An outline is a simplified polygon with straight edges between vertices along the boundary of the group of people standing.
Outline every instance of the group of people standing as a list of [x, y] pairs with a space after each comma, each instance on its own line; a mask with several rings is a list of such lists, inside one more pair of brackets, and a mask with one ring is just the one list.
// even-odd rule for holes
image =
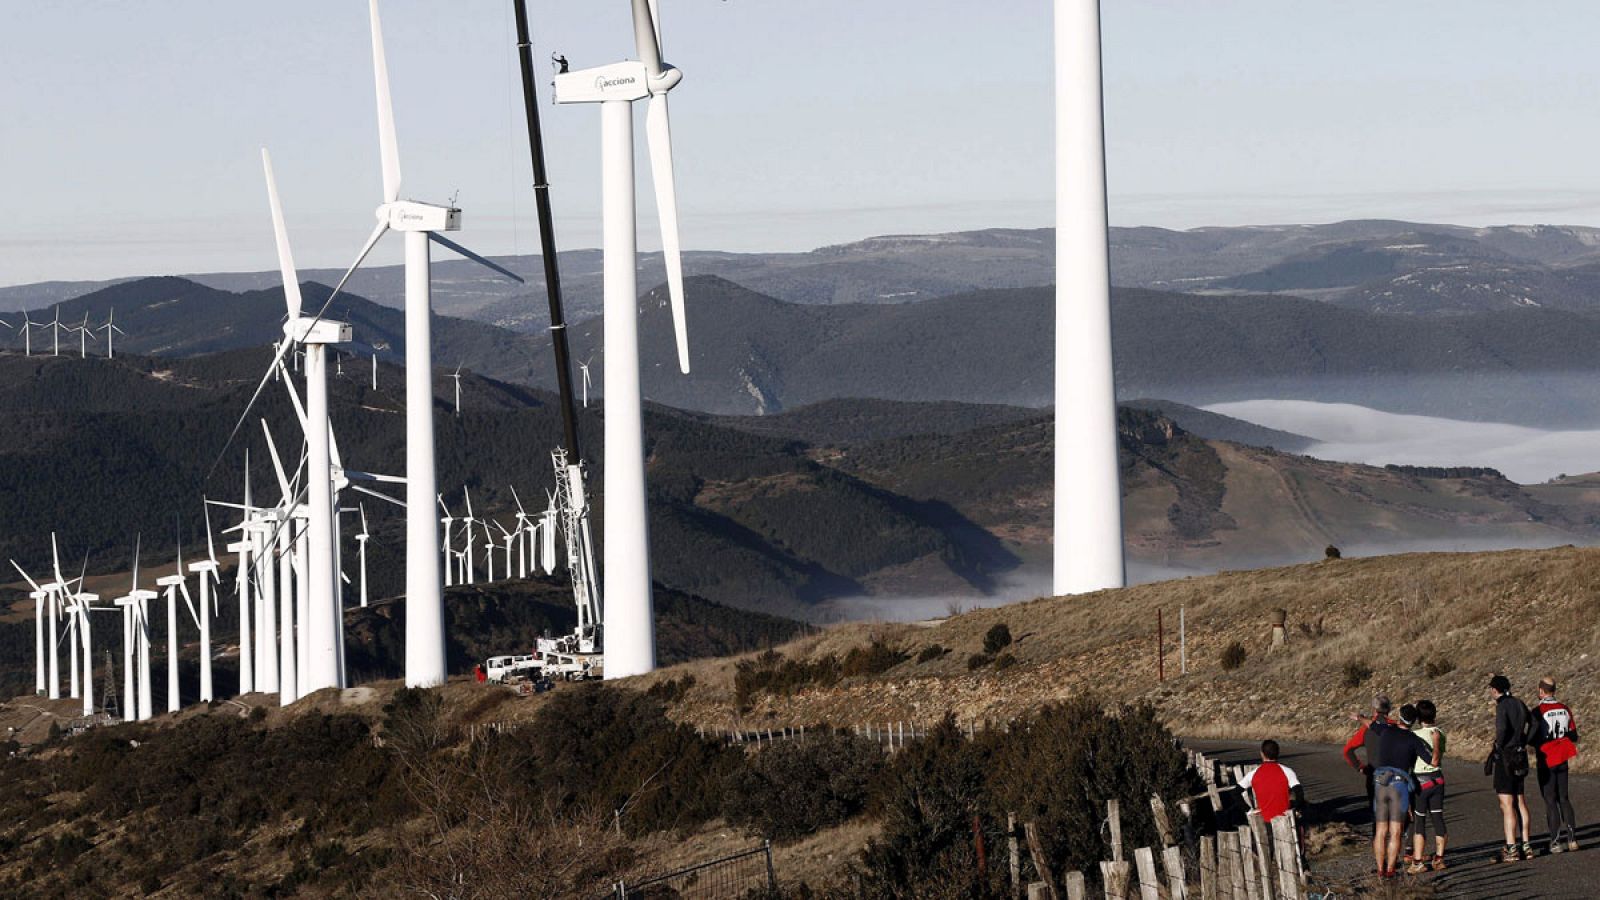
[[[1388, 695], [1375, 696], [1371, 716], [1354, 716], [1362, 724], [1344, 747], [1345, 762], [1364, 773], [1375, 822], [1373, 850], [1380, 878], [1393, 878], [1403, 870], [1411, 874], [1444, 869], [1448, 835], [1444, 817], [1446, 733], [1437, 725], [1438, 707], [1429, 699], [1401, 706], [1396, 715]], [[1572, 710], [1556, 699], [1556, 682], [1548, 677], [1539, 683], [1539, 703], [1531, 709], [1513, 694], [1508, 677], [1496, 674], [1487, 686], [1494, 705], [1495, 734], [1491, 753], [1484, 763], [1484, 775], [1492, 776], [1502, 815], [1505, 845], [1496, 858], [1508, 863], [1536, 857], [1524, 787], [1533, 752], [1532, 766], [1546, 807], [1549, 854], [1577, 850], [1575, 818], [1568, 785], [1568, 762], [1576, 755], [1577, 727]], [[1434, 834], [1434, 852], [1426, 854], [1429, 828]]]

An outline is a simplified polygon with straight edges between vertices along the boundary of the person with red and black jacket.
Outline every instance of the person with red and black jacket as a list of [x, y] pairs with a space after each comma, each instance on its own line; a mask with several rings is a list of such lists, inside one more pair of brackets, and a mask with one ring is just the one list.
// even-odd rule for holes
[[[1364, 778], [1368, 802], [1367, 809], [1372, 809], [1375, 796], [1374, 771], [1371, 741], [1374, 737], [1373, 732], [1392, 725], [1389, 715], [1392, 709], [1392, 701], [1387, 695], [1381, 693], [1374, 696], [1372, 704], [1373, 714], [1371, 719], [1356, 718], [1361, 724], [1344, 746], [1343, 757], [1351, 767], [1360, 771]], [[1366, 754], [1365, 761], [1357, 755], [1358, 750]]]
[[[1536, 749], [1537, 762], [1536, 771], [1537, 779], [1546, 808], [1551, 854], [1577, 850], [1575, 814], [1573, 809], [1568, 781], [1568, 763], [1577, 753], [1576, 743], [1578, 736], [1576, 721], [1571, 709], [1556, 699], [1556, 682], [1547, 677], [1538, 684], [1539, 702], [1533, 710], [1532, 743]], [[1564, 832], [1567, 839], [1564, 844], [1561, 839]]]

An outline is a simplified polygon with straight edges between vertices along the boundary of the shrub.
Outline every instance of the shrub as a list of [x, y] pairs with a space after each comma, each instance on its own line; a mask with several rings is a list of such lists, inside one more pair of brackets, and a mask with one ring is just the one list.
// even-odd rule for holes
[[910, 658], [908, 654], [889, 646], [880, 640], [874, 639], [867, 648], [855, 647], [846, 654], [841, 667], [842, 675], [847, 677], [882, 674]]
[[998, 671], [1006, 669], [1016, 665], [1018, 661], [1014, 655], [1010, 653], [1004, 653], [994, 660], [993, 668]]
[[974, 671], [988, 665], [992, 661], [993, 657], [987, 654], [979, 653], [970, 655], [967, 661], [967, 667], [969, 671]]
[[793, 840], [839, 824], [867, 810], [869, 787], [885, 769], [885, 756], [877, 743], [848, 734], [824, 731], [801, 740], [776, 743], [750, 757], [748, 764], [735, 773], [722, 793], [725, 799], [724, 815], [731, 824], [748, 828], [773, 841]]
[[1345, 688], [1356, 688], [1368, 680], [1373, 675], [1373, 668], [1361, 661], [1352, 660], [1345, 663], [1342, 670], [1343, 675], [1342, 682]]
[[925, 663], [941, 657], [950, 651], [939, 644], [933, 644], [920, 651], [916, 658], [917, 664]]
[[997, 623], [986, 632], [983, 641], [984, 652], [992, 656], [998, 653], [1004, 648], [1012, 643], [1012, 636], [1008, 626], [1004, 623]]
[[1339, 548], [1331, 544], [1325, 547], [1325, 559], [1332, 560], [1337, 560], [1343, 558]]
[[654, 684], [646, 691], [646, 695], [669, 705], [683, 698], [696, 683], [695, 677], [691, 674], [678, 678], [668, 679]]
[[829, 655], [806, 661], [788, 660], [775, 651], [769, 650], [754, 658], [740, 661], [736, 666], [735, 685], [737, 704], [746, 709], [757, 694], [789, 695], [807, 687], [832, 685], [842, 677], [839, 659]]
[[265, 707], [256, 706], [252, 708], [248, 716], [248, 720], [253, 723], [258, 723], [264, 721], [268, 715]]
[[1246, 660], [1248, 655], [1244, 646], [1236, 641], [1231, 643], [1223, 650], [1220, 661], [1223, 671], [1229, 671], [1240, 668]]
[[1439, 678], [1455, 670], [1455, 666], [1453, 662], [1447, 658], [1440, 657], [1429, 661], [1424, 666], [1425, 675], [1429, 678]]

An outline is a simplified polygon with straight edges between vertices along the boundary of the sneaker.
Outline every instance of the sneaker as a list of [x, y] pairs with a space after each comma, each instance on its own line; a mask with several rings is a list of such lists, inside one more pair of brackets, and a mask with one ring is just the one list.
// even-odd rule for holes
[[1552, 841], [1549, 846], [1548, 853], [1553, 855], [1561, 853], [1565, 851], [1564, 845], [1557, 841]]
[[1444, 857], [1441, 855], [1436, 855], [1431, 859], [1430, 868], [1434, 871], [1444, 871], [1447, 867]]
[[1406, 873], [1412, 875], [1418, 875], [1427, 871], [1427, 865], [1419, 860], [1413, 860], [1406, 868]]
[[1571, 852], [1577, 852], [1579, 849], [1579, 845], [1575, 837], [1570, 837], [1566, 845], [1566, 849]]

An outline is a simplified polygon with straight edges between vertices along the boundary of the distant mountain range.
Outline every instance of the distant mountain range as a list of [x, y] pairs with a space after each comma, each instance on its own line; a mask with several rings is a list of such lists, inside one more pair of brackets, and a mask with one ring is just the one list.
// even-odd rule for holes
[[[1600, 421], [1600, 394], [1592, 388], [1600, 364], [1600, 313], [1540, 308], [1500, 310], [1441, 317], [1376, 313], [1288, 296], [1182, 294], [1118, 288], [1113, 313], [1118, 388], [1124, 399], [1159, 398], [1194, 405], [1264, 397], [1348, 402], [1394, 411], [1552, 427], [1591, 427]], [[687, 280], [693, 374], [678, 373], [664, 289], [650, 291], [639, 300], [643, 383], [648, 399], [676, 408], [725, 415], [771, 414], [839, 398], [1045, 406], [1053, 403], [1053, 291], [1047, 287], [986, 291], [902, 304], [799, 304], [780, 301], [720, 278], [701, 276]], [[126, 282], [62, 303], [62, 320], [101, 322], [114, 309], [128, 336], [117, 339], [126, 352], [181, 356], [272, 344], [281, 336], [282, 298], [277, 290], [231, 294], [174, 277]], [[441, 315], [434, 326], [436, 366], [549, 390], [555, 383], [548, 338]], [[381, 361], [400, 361], [405, 344], [401, 312], [347, 294], [329, 313], [354, 323], [358, 340], [378, 344]], [[576, 360], [590, 363], [591, 400], [604, 394], [603, 328], [597, 318], [575, 322], [570, 332]], [[309, 283], [303, 288], [311, 308], [327, 296], [327, 288]], [[35, 332], [35, 350], [50, 346], [50, 334]], [[365, 368], [366, 349], [342, 365]], [[63, 352], [78, 353], [78, 340], [67, 335]], [[14, 334], [0, 344], [21, 349]]]
[[[1565, 226], [1464, 227], [1385, 220], [1359, 220], [1320, 225], [1212, 227], [1179, 231], [1149, 227], [1113, 228], [1110, 237], [1115, 285], [1185, 292], [1294, 294], [1374, 311], [1437, 315], [1523, 308], [1594, 309], [1600, 306], [1600, 229]], [[991, 229], [944, 234], [882, 236], [801, 253], [690, 252], [684, 257], [687, 274], [719, 276], [767, 296], [798, 304], [873, 304], [914, 302], [982, 290], [1044, 286], [1055, 280], [1052, 229]], [[532, 255], [495, 257], [528, 280], [521, 286], [488, 274], [474, 264], [442, 254], [433, 267], [435, 308], [440, 314], [483, 321], [527, 332], [540, 332], [549, 324], [543, 301], [543, 261]], [[563, 287], [574, 321], [600, 313], [600, 251], [586, 248], [560, 254]], [[38, 309], [96, 290], [113, 282], [50, 282], [0, 288], [0, 310]], [[350, 290], [383, 306], [399, 307], [404, 290], [401, 266], [363, 268], [351, 279]], [[194, 274], [188, 280], [235, 293], [273, 289], [279, 284], [276, 269], [256, 272]], [[665, 280], [659, 252], [639, 255], [640, 284], [655, 285]], [[333, 284], [343, 270], [303, 269], [305, 280]]]

